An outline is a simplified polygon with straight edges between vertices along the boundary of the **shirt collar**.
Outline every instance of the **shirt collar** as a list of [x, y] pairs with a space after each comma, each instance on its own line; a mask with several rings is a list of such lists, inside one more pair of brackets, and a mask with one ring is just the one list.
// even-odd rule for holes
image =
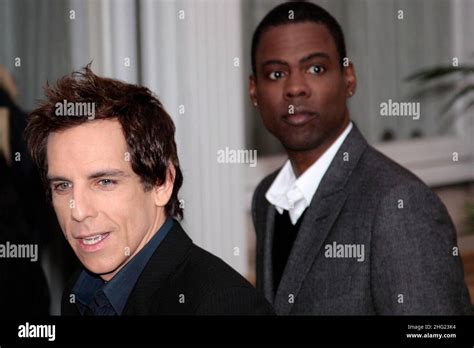
[[71, 293], [75, 294], [77, 300], [80, 304], [79, 308], [82, 315], [85, 309], [84, 306], [88, 306], [91, 302], [98, 291], [103, 291], [108, 300], [117, 314], [121, 315], [130, 295], [147, 263], [155, 251], [171, 229], [174, 223], [172, 218], [168, 217], [165, 222], [144, 247], [108, 282], [104, 282], [100, 277], [85, 270], [83, 270]]
[[76, 304], [82, 316], [85, 311], [87, 306], [92, 302], [96, 292], [104, 286], [105, 282], [97, 275], [93, 274], [86, 270], [83, 270], [80, 275], [74, 286], [73, 290], [71, 292], [75, 297]]
[[[320, 183], [336, 154], [345, 139], [353, 127], [352, 122], [350, 122], [343, 132], [323, 154], [320, 158], [313, 163], [306, 171], [297, 178], [296, 177], [290, 161], [288, 160], [282, 168], [273, 182], [266, 194], [266, 198], [277, 210], [281, 215], [284, 210], [288, 210], [293, 226], [297, 221], [304, 211], [310, 204], [314, 195], [318, 188]], [[298, 201], [293, 201], [295, 196]]]

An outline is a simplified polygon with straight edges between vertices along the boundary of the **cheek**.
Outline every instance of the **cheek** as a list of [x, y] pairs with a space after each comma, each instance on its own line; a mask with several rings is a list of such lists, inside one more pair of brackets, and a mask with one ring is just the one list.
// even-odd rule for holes
[[281, 99], [283, 91], [283, 86], [281, 82], [273, 82], [263, 81], [258, 85], [257, 92], [257, 96], [259, 103], [268, 107], [272, 105], [277, 101]]
[[138, 189], [123, 195], [120, 199], [115, 199], [111, 202], [105, 202], [104, 211], [115, 224], [119, 225], [127, 244], [134, 248], [147, 231], [147, 227], [151, 226], [152, 212], [152, 202], [149, 194], [145, 193], [142, 189]]
[[346, 99], [346, 91], [345, 84], [343, 79], [337, 78], [336, 82], [328, 83], [326, 84], [327, 92], [326, 90], [327, 99], [339, 105]]
[[259, 111], [263, 122], [267, 129], [271, 130], [271, 129], [275, 128], [278, 121], [277, 115], [281, 114], [285, 110], [284, 101], [282, 97], [282, 90], [278, 88], [275, 88], [275, 85], [265, 85], [261, 87], [261, 91], [258, 95]]
[[334, 116], [338, 116], [344, 110], [346, 103], [345, 90], [342, 88], [334, 85], [328, 89], [326, 85], [324, 88], [319, 88], [313, 95], [313, 99], [319, 107], [321, 113]]

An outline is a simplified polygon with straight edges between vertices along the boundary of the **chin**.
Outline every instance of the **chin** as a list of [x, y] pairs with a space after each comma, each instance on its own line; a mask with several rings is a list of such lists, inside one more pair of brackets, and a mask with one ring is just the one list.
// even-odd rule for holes
[[298, 151], [307, 151], [315, 149], [319, 147], [324, 141], [324, 139], [316, 139], [300, 138], [296, 139], [292, 138], [293, 139], [282, 139], [281, 141], [286, 150], [297, 152]]
[[119, 268], [119, 267], [122, 263], [118, 261], [114, 262], [103, 262], [103, 259], [99, 260], [85, 260], [81, 258], [79, 258], [80, 261], [85, 268], [90, 272], [101, 276], [105, 276], [112, 273]]

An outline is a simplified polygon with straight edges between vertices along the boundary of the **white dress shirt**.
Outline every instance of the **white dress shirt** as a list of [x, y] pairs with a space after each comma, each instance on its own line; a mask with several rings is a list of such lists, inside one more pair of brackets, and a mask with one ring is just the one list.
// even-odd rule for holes
[[320, 158], [316, 161], [303, 173], [297, 179], [293, 170], [290, 160], [287, 161], [276, 177], [266, 194], [266, 199], [273, 205], [281, 215], [284, 210], [288, 210], [292, 224], [295, 225], [298, 220], [309, 205], [322, 179], [340, 147], [353, 127], [352, 122], [350, 122], [343, 132], [323, 154]]

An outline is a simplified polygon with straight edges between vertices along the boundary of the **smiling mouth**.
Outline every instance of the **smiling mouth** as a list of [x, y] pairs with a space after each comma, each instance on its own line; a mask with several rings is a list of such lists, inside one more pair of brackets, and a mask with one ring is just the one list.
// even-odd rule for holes
[[80, 244], [83, 248], [90, 248], [90, 247], [98, 245], [110, 235], [110, 232], [106, 232], [98, 234], [82, 238], [78, 238], [78, 240]]
[[82, 243], [83, 243], [86, 245], [93, 245], [98, 243], [104, 239], [109, 235], [109, 232], [105, 232], [107, 233], [100, 234], [93, 236], [81, 239]]

